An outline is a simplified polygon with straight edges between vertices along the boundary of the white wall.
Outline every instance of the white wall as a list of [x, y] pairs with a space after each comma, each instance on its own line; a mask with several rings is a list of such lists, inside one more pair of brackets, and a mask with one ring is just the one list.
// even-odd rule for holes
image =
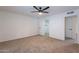
[[44, 30], [46, 30], [42, 27], [44, 27], [44, 20], [47, 19], [49, 20], [49, 36], [55, 38], [59, 39], [64, 40], [64, 27], [63, 29], [64, 25], [64, 19], [63, 21], [64, 17], [63, 19], [63, 14], [59, 14], [51, 16], [41, 19], [40, 20], [40, 34], [43, 35], [44, 35]]
[[26, 37], [39, 34], [38, 24], [38, 20], [29, 16], [25, 15], [27, 16], [18, 14], [8, 12], [4, 12], [0, 11], [0, 42], [3, 41], [5, 41], [15, 39]]
[[49, 36], [54, 38], [64, 40], [64, 33], [65, 35], [64, 30], [64, 18], [63, 14], [59, 14], [57, 15], [52, 16], [48, 19], [50, 19], [49, 29], [49, 33], [50, 35]]
[[63, 19], [64, 15], [62, 14], [58, 14], [56, 15], [51, 16], [41, 19], [40, 20], [40, 34], [43, 35], [44, 34], [44, 30], [46, 29], [43, 28], [44, 24], [44, 20], [47, 19], [49, 20], [49, 36], [53, 38], [58, 38], [56, 39], [64, 40], [64, 19], [63, 21], [64, 17]]

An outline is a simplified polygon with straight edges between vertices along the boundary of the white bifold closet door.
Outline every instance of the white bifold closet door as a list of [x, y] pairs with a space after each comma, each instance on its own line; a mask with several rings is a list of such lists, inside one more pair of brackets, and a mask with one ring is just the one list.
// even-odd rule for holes
[[76, 39], [77, 27], [77, 16], [69, 16], [71, 17], [66, 17], [66, 30], [65, 28], [66, 32], [65, 35], [67, 38]]

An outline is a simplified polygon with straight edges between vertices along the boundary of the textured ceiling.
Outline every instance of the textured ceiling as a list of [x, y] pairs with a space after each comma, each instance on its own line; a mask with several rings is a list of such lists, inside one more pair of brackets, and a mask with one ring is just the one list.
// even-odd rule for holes
[[[28, 15], [34, 17], [45, 17], [49, 15], [53, 15], [59, 13], [71, 10], [74, 10], [79, 9], [79, 6], [50, 6], [50, 7], [47, 11], [50, 13], [48, 14], [44, 14], [39, 16], [37, 13], [31, 13], [31, 11], [37, 11], [31, 6], [0, 6], [0, 10], [5, 11], [16, 13]], [[47, 6], [42, 6], [44, 8]]]

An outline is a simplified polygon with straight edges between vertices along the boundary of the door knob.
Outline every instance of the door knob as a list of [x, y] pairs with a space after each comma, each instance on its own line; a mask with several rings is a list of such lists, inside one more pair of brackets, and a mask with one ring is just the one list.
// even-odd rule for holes
[[73, 29], [68, 29], [71, 30]]

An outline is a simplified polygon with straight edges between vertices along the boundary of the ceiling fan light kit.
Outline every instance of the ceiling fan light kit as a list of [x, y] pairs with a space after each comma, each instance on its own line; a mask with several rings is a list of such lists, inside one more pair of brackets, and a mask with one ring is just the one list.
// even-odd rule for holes
[[40, 12], [37, 14], [41, 15], [44, 13]]

